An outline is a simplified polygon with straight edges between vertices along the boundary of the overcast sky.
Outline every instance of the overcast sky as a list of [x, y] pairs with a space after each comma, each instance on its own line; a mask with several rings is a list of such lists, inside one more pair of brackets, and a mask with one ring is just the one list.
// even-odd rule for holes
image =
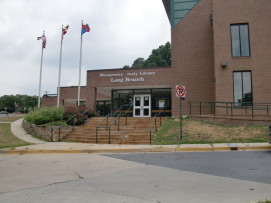
[[0, 96], [4, 95], [17, 94], [38, 95], [39, 79], [41, 55], [41, 41], [37, 41], [37, 37], [42, 35], [43, 29], [47, 38], [47, 45], [44, 50], [41, 95], [48, 91], [49, 95], [57, 92], [61, 30], [61, 25], [71, 25], [63, 41], [61, 86], [67, 86], [78, 85], [80, 42], [81, 20], [90, 25], [90, 32], [83, 35], [82, 76], [82, 85], [86, 84], [86, 70], [121, 68], [125, 65], [131, 65], [136, 58], [141, 57], [147, 58], [153, 49], [165, 43], [170, 40], [170, 27], [168, 19], [161, 0], [72, 0], [0, 0]]

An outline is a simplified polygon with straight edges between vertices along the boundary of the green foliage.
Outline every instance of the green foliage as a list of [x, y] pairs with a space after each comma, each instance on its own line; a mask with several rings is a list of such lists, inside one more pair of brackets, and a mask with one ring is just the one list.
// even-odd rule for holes
[[265, 200], [264, 201], [260, 201], [257, 203], [271, 203], [271, 200]]
[[83, 106], [77, 107], [73, 106], [75, 107], [66, 107], [65, 110], [61, 107], [47, 107], [37, 108], [32, 111], [29, 112], [25, 118], [28, 122], [38, 125], [58, 126], [73, 125], [81, 125], [85, 123], [87, 119], [92, 117], [96, 115], [94, 113], [90, 111], [86, 111], [87, 107]]
[[37, 104], [38, 97], [37, 96], [33, 96], [21, 95], [17, 94], [19, 95], [5, 95], [1, 97], [0, 98], [0, 111], [4, 111], [6, 110], [9, 112], [19, 111], [22, 112], [28, 112], [29, 109], [33, 109]]
[[142, 57], [138, 58], [133, 62], [132, 67], [136, 68], [140, 68], [145, 67], [145, 62], [144, 58], [140, 58]]
[[51, 122], [60, 121], [62, 120], [63, 112], [64, 112], [63, 108], [59, 107], [43, 107], [41, 108], [37, 108], [30, 112], [28, 114], [25, 118], [28, 122], [33, 123], [37, 125], [41, 125], [46, 124]]
[[128, 65], [126, 65], [122, 67], [125, 68], [123, 69], [130, 68], [130, 66]]
[[80, 107], [66, 107], [63, 116], [63, 120], [69, 125], [83, 125], [86, 121], [87, 119], [95, 116], [95, 114], [93, 112], [87, 111], [87, 107], [83, 106], [78, 106]]
[[[144, 58], [140, 57], [135, 60], [134, 61], [131, 67], [134, 68], [154, 67], [165, 66], [170, 66], [171, 64], [171, 46], [170, 42], [168, 42], [164, 45], [159, 46], [159, 48], [155, 49], [153, 49], [151, 55], [145, 60]], [[128, 68], [130, 67], [126, 65], [122, 68]]]

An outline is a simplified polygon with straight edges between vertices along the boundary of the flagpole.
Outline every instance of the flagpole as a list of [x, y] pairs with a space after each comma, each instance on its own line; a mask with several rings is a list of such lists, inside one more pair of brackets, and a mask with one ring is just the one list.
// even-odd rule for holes
[[63, 32], [62, 34], [63, 30], [63, 26], [62, 24], [61, 35], [61, 41], [60, 52], [59, 67], [58, 83], [57, 99], [57, 107], [59, 107], [60, 101], [60, 86], [61, 72], [61, 68], [62, 56], [62, 52], [63, 36]]
[[[40, 71], [39, 86], [39, 90], [38, 105], [39, 109], [41, 105], [40, 97], [41, 93], [41, 86], [42, 72], [43, 58], [43, 48], [44, 50], [43, 46], [43, 42], [42, 45], [42, 49], [41, 56]], [[45, 32], [46, 31], [43, 31], [43, 36]]]
[[[81, 79], [81, 68], [82, 54], [82, 31], [81, 33], [81, 39], [80, 48], [80, 52], [79, 67], [79, 77], [78, 92], [78, 99], [77, 104], [79, 108], [80, 105], [80, 93]], [[82, 25], [83, 25], [83, 19], [82, 21]], [[82, 30], [82, 26], [81, 27]]]

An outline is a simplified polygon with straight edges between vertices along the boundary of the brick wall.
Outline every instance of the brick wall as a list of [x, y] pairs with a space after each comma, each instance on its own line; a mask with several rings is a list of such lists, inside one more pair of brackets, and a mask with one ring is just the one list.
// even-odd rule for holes
[[[271, 76], [271, 20], [271, 0], [215, 0], [213, 3], [214, 40], [215, 60], [216, 95], [216, 101], [233, 101], [233, 71], [251, 70], [252, 74], [253, 97], [255, 102], [271, 102], [271, 86], [269, 83]], [[249, 27], [251, 57], [233, 58], [231, 54], [231, 41], [230, 24], [248, 23]], [[223, 60], [229, 64], [226, 68], [222, 68], [220, 64]]]
[[171, 67], [157, 67], [155, 68], [139, 68], [119, 69], [97, 70], [87, 71], [87, 85], [88, 89], [87, 100], [87, 106], [94, 105], [96, 100], [102, 100], [107, 99], [111, 100], [111, 89], [136, 89], [140, 88], [144, 89], [155, 88], [171, 88], [170, 82], [172, 78], [171, 71], [172, 71]]
[[[183, 113], [188, 115], [188, 108], [187, 101], [213, 101], [215, 96], [214, 93], [214, 57], [213, 30], [210, 18], [211, 14], [211, 0], [201, 0], [197, 6], [175, 27], [172, 28], [172, 80], [171, 84], [174, 89], [176, 84], [185, 85], [187, 90], [187, 95], [186, 99], [183, 103]], [[179, 100], [173, 93], [172, 95], [173, 116], [179, 116]]]
[[55, 96], [52, 96], [48, 97], [42, 97], [41, 106], [46, 107], [44, 106], [49, 107], [53, 107], [57, 105], [57, 97]]

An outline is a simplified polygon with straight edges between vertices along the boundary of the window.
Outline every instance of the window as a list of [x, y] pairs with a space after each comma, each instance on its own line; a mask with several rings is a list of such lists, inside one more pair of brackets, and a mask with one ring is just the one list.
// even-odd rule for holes
[[252, 91], [251, 72], [249, 71], [245, 71], [241, 72], [233, 72], [234, 82], [234, 102], [239, 103], [236, 105], [250, 105], [251, 102], [253, 102]]
[[235, 25], [231, 25], [231, 30], [232, 56], [235, 57], [246, 57], [250, 56], [250, 50], [249, 33], [248, 24], [233, 24]]

